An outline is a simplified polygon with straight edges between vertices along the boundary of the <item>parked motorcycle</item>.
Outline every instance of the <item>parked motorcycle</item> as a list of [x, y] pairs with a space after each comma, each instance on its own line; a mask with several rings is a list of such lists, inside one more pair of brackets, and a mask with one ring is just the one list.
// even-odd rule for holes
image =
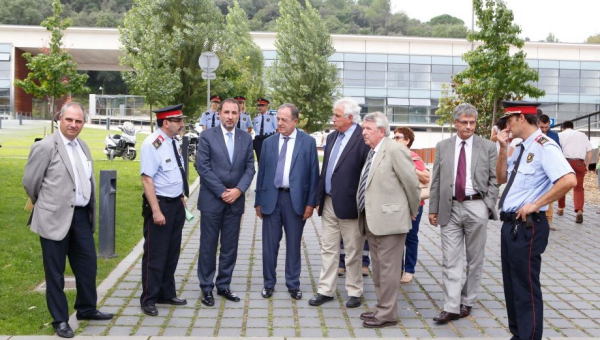
[[199, 136], [202, 130], [201, 125], [197, 123], [196, 125], [190, 124], [189, 127], [190, 132], [187, 133], [183, 136], [187, 136], [188, 138], [189, 143], [188, 148], [188, 156], [189, 162], [195, 163], [196, 159]]
[[136, 142], [136, 135], [140, 130], [135, 128], [131, 122], [126, 122], [122, 125], [117, 126], [124, 133], [121, 135], [117, 134], [109, 135], [105, 138], [105, 147], [104, 152], [109, 160], [112, 161], [116, 157], [121, 157], [127, 160], [135, 160], [137, 153], [135, 148]]

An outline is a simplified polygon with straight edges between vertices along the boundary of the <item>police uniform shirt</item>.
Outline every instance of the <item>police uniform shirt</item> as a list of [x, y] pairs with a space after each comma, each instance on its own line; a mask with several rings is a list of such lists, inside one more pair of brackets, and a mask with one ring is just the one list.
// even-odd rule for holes
[[[503, 204], [502, 212], [516, 212], [525, 204], [534, 202], [550, 190], [554, 183], [559, 179], [565, 175], [574, 171], [564, 157], [560, 148], [553, 140], [546, 136], [539, 129], [526, 140], [522, 144], [524, 149], [516, 175]], [[508, 181], [521, 149], [520, 145], [515, 147], [514, 153], [508, 158], [507, 177]], [[540, 208], [540, 211], [546, 211], [548, 207], [547, 205]]]
[[239, 128], [243, 130], [246, 130], [253, 127], [251, 117], [246, 113], [244, 112], [240, 114], [239, 123]]
[[[174, 139], [168, 137], [161, 129], [157, 129], [154, 133], [148, 136], [144, 141], [141, 148], [141, 174], [146, 175], [152, 178], [154, 183], [156, 195], [173, 198], [183, 195], [183, 180], [175, 157], [181, 157], [180, 154], [175, 155], [172, 144]], [[176, 140], [176, 145], [178, 151], [180, 147], [180, 143]], [[182, 165], [184, 160], [180, 159]]]
[[[211, 110], [204, 112], [200, 120], [199, 124], [203, 126], [204, 126], [205, 129], [209, 129], [213, 127], [217, 126], [221, 124], [219, 115], [215, 112]], [[214, 126], [213, 123], [213, 116], [216, 115], [215, 119], [214, 120]]]
[[[264, 117], [264, 124], [263, 135], [268, 135], [272, 134], [277, 131], [277, 127], [276, 118], [265, 112]], [[260, 135], [261, 131], [261, 124], [263, 115], [258, 114], [254, 119], [254, 128], [256, 136]]]
[[86, 198], [83, 195], [83, 191], [79, 189], [80, 184], [79, 179], [79, 174], [76, 167], [76, 161], [73, 154], [73, 151], [77, 151], [81, 160], [87, 180], [90, 181], [92, 173], [92, 165], [83, 151], [77, 138], [74, 140], [77, 144], [76, 148], [74, 148], [70, 145], [71, 141], [65, 137], [59, 129], [59, 134], [63, 142], [69, 157], [71, 164], [74, 177], [74, 181], [76, 186], [76, 192], [74, 205], [80, 207], [84, 207], [88, 205], [90, 197]]

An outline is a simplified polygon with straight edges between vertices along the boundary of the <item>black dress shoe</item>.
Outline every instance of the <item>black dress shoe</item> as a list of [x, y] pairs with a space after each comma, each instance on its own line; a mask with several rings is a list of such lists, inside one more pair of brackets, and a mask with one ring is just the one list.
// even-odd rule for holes
[[156, 304], [149, 304], [147, 305], [143, 305], [141, 308], [143, 312], [147, 315], [152, 316], [156, 316], [158, 315], [158, 311], [155, 305]]
[[333, 299], [333, 297], [326, 296], [319, 293], [317, 293], [314, 297], [309, 300], [309, 305], [314, 306], [319, 306], [325, 303], [325, 302], [332, 301]]
[[469, 316], [472, 308], [471, 306], [467, 306], [462, 304], [460, 306], [460, 318], [463, 318]]
[[224, 289], [222, 290], [217, 290], [217, 295], [224, 296], [227, 300], [235, 302], [239, 302], [240, 300], [240, 298], [234, 293], [229, 289]]
[[346, 305], [347, 308], [356, 308], [360, 306], [361, 305], [361, 301], [360, 297], [355, 297], [351, 296], [347, 302]]
[[273, 295], [274, 291], [274, 288], [270, 288], [264, 287], [261, 293], [262, 297], [265, 298], [269, 298]]
[[298, 289], [288, 289], [288, 293], [289, 292], [291, 297], [296, 300], [300, 300], [302, 297], [302, 292]]
[[359, 318], [364, 321], [371, 319], [373, 319], [375, 316], [376, 315], [372, 312], [364, 312], [366, 313], [361, 313]]
[[210, 307], [214, 306], [215, 302], [214, 303], [214, 298], [212, 292], [213, 291], [204, 291], [203, 294], [203, 296], [201, 300], [202, 304], [203, 304]]
[[183, 299], [180, 299], [176, 297], [172, 297], [174, 298], [164, 299], [158, 299], [156, 303], [159, 304], [182, 305], [186, 305], [187, 304], [187, 300]]
[[390, 326], [394, 326], [398, 324], [398, 321], [382, 321], [378, 319], [375, 317], [372, 318], [367, 320], [363, 321], [363, 326], [367, 328], [381, 328]]
[[454, 320], [458, 320], [460, 317], [460, 315], [455, 313], [451, 313], [444, 311], [442, 311], [439, 315], [433, 318], [433, 321], [435, 321], [439, 323], [447, 323], [450, 321]]
[[74, 333], [72, 329], [67, 322], [62, 322], [56, 326], [54, 326], [56, 334], [60, 337], [65, 338], [72, 338], [74, 337]]
[[76, 314], [77, 321], [78, 320], [110, 320], [112, 319], [114, 315], [109, 313], [103, 313], [98, 310], [97, 310], [92, 313], [83, 315], [79, 313]]

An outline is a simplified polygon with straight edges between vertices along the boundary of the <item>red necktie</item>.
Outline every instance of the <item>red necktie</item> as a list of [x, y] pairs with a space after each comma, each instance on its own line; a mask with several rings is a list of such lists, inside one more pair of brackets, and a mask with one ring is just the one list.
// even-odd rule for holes
[[456, 177], [455, 186], [455, 197], [459, 202], [463, 201], [465, 197], [466, 179], [466, 159], [465, 146], [466, 142], [462, 140], [461, 144], [462, 144], [460, 151], [458, 160]]

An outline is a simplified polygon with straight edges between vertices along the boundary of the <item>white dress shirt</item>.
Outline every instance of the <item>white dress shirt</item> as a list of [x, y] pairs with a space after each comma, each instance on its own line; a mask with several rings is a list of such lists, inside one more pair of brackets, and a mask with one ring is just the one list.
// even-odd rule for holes
[[577, 130], [571, 129], [567, 129], [559, 133], [559, 139], [562, 147], [563, 155], [568, 159], [581, 159], [585, 161], [588, 150], [589, 152], [593, 148], [591, 143], [585, 134]]
[[225, 143], [227, 146], [228, 140], [229, 137], [228, 137], [227, 133], [230, 132], [232, 133], [233, 147], [235, 144], [235, 128], [230, 131], [229, 131], [221, 124], [220, 126], [222, 131]]
[[[79, 175], [76, 166], [75, 159], [73, 154], [74, 148], [69, 144], [71, 141], [65, 137], [59, 129], [59, 134], [63, 142], [68, 154], [72, 167], [72, 171], [74, 175], [74, 180], [76, 187], [76, 193], [75, 206], [84, 207], [89, 203], [89, 198], [86, 199], [83, 195], [79, 187]], [[77, 138], [75, 140], [77, 144], [76, 150], [79, 154], [88, 181], [90, 181], [91, 176], [92, 172], [92, 165], [83, 151]], [[90, 184], [91, 187], [91, 181]]]
[[[468, 196], [474, 195], [478, 193], [473, 189], [471, 173], [471, 169], [472, 151], [474, 138], [472, 135], [469, 139], [465, 140], [465, 144], [466, 168], [466, 172], [465, 195]], [[456, 183], [457, 170], [459, 158], [463, 140], [457, 136], [456, 141], [455, 147], [454, 168], [453, 184]], [[455, 192], [453, 196], [456, 196]], [[456, 188], [453, 189], [456, 190]]]
[[[290, 172], [293, 153], [295, 142], [297, 135], [297, 129], [294, 129], [293, 133], [289, 137], [287, 145], [286, 154], [282, 184], [282, 188], [290, 188], [289, 180], [289, 176]], [[284, 138], [285, 136], [282, 134], [280, 134], [279, 141], [279, 154], [281, 151], [281, 149], [285, 141]]]
[[[341, 140], [339, 150], [334, 161], [333, 166], [334, 170], [336, 166], [341, 154], [342, 154], [348, 142], [356, 129], [357, 124], [353, 124], [343, 133], [345, 137]], [[333, 148], [330, 150], [334, 150], [335, 146], [339, 140], [338, 136], [331, 147]]]

